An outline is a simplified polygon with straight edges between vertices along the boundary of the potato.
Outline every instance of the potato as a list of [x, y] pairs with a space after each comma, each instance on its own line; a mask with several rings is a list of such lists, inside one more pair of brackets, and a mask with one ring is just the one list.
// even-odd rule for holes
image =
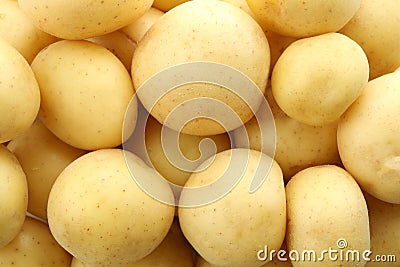
[[117, 149], [103, 149], [86, 154], [74, 161], [59, 175], [50, 192], [48, 204], [48, 220], [51, 231], [58, 243], [74, 256], [93, 267], [102, 266], [112, 267], [117, 266], [123, 266], [141, 259], [151, 253], [162, 241], [170, 228], [174, 215], [174, 207], [162, 203], [145, 193], [134, 180], [131, 174], [143, 177], [155, 187], [159, 187], [173, 202], [173, 195], [167, 184], [159, 182], [156, 172], [147, 166], [136, 155]]
[[71, 0], [69, 1], [55, 0], [18, 0], [20, 7], [32, 21], [35, 26], [45, 32], [63, 39], [70, 39], [79, 40], [110, 33], [130, 23], [141, 16], [151, 7], [153, 0], [127, 0], [118, 2], [110, 1]]
[[286, 0], [281, 1], [269, 0], [247, 0], [248, 5], [265, 29], [275, 32], [281, 35], [299, 38], [309, 37], [326, 33], [338, 31], [352, 18], [360, 6], [361, 0], [352, 0], [348, 1], [334, 0], [323, 1], [315, 0], [294, 1]]
[[[42, 100], [39, 116], [44, 125], [66, 144], [85, 150], [94, 150], [104, 148], [110, 148], [118, 146], [122, 143], [122, 130], [125, 113], [129, 103], [134, 94], [132, 81], [126, 69], [118, 58], [105, 48], [87, 41], [76, 41], [64, 40], [50, 45], [39, 53], [32, 63], [32, 68], [38, 80], [41, 92]], [[135, 112], [136, 103], [135, 98], [130, 111]], [[131, 122], [134, 128], [136, 118], [134, 113]], [[124, 130], [129, 132], [129, 128]]]
[[19, 7], [17, 1], [13, 0], [4, 0], [0, 2], [0, 8], [1, 12], [0, 19], [0, 36], [20, 52], [30, 64], [40, 50], [50, 44], [59, 40], [59, 39], [40, 30], [33, 25], [31, 21], [22, 11]]
[[154, 0], [153, 6], [162, 11], [166, 12], [175, 7], [183, 3], [189, 1], [187, 0]]
[[[276, 146], [274, 158], [279, 164], [282, 170], [285, 181], [289, 181], [292, 176], [299, 171], [308, 167], [326, 164], [340, 164], [340, 158], [337, 145], [337, 131], [338, 121], [321, 126], [311, 126], [300, 122], [287, 116], [278, 106], [269, 87], [265, 94], [273, 114], [276, 131]], [[251, 148], [266, 153], [267, 146], [263, 143], [257, 118], [255, 117], [248, 122], [244, 126], [248, 136], [241, 135], [241, 129], [235, 130], [233, 134], [236, 146], [245, 147], [248, 139]], [[260, 114], [259, 120], [264, 120], [263, 114]]]
[[47, 225], [44, 223], [29, 217], [26, 217], [21, 230], [12, 242], [0, 249], [0, 266], [5, 267], [13, 266], [20, 267], [33, 266], [31, 267], [43, 266], [70, 267], [72, 257], [55, 241]]
[[[125, 34], [132, 40], [136, 42], [139, 42], [150, 28], [150, 27], [165, 13], [155, 8], [150, 8], [145, 14], [133, 22], [126, 26], [121, 29], [121, 31]], [[131, 59], [130, 64], [132, 64], [132, 60]]]
[[[164, 135], [173, 138], [179, 133], [176, 133], [172, 130], [163, 126], [150, 116], [147, 122], [145, 135], [146, 149], [151, 162], [155, 169], [165, 178], [172, 183], [183, 186], [189, 177], [192, 171], [205, 160], [217, 153], [231, 148], [229, 136], [227, 134], [223, 134], [212, 136], [202, 136], [189, 135], [181, 133], [179, 135], [179, 148], [173, 143], [162, 141], [162, 130]], [[192, 164], [187, 164], [186, 161], [192, 161]], [[203, 139], [204, 142], [213, 142], [202, 144]], [[204, 139], [209, 138], [208, 141]]]
[[[257, 252], [266, 245], [271, 249], [279, 250], [284, 240], [286, 221], [286, 205], [282, 173], [279, 165], [266, 155], [254, 150], [244, 149], [234, 149], [218, 153], [210, 165], [203, 170], [204, 165], [199, 166], [202, 170], [191, 175], [180, 196], [179, 218], [182, 231], [188, 240], [199, 254], [207, 261], [218, 266], [244, 266], [249, 267], [262, 265], [257, 256]], [[204, 186], [219, 179], [225, 173], [232, 172], [240, 176], [238, 183], [226, 194], [212, 202], [194, 207], [185, 207], [185, 203], [189, 202], [193, 195], [186, 188]], [[267, 169], [272, 166], [268, 174], [261, 173], [265, 179], [259, 188], [253, 193], [249, 193], [249, 186], [252, 179], [257, 175], [256, 170], [260, 166]], [[241, 169], [240, 162], [230, 163], [236, 156], [240, 156], [248, 160], [245, 169]], [[213, 193], [207, 190], [206, 194]], [[233, 175], [228, 178], [233, 179]]]
[[[25, 214], [27, 210], [28, 192], [26, 177], [20, 164], [16, 158], [4, 145], [0, 144], [0, 220], [0, 248], [5, 246], [14, 239], [19, 232], [25, 219]], [[0, 263], [1, 261], [1, 255], [0, 257]]]
[[[196, 0], [182, 4], [167, 13], [155, 23], [139, 43], [132, 62], [132, 75], [135, 87], [139, 98], [143, 104], [158, 121], [177, 131], [187, 134], [200, 135], [216, 135], [237, 128], [244, 122], [249, 120], [254, 114], [253, 110], [257, 110], [263, 98], [262, 94], [265, 90], [269, 69], [269, 45], [264, 33], [257, 23], [246, 13], [230, 4], [214, 0]], [[167, 68], [185, 63], [199, 61], [212, 62], [236, 69], [246, 75], [254, 84], [254, 92], [249, 93], [252, 88], [244, 87], [242, 94], [238, 91], [233, 92], [225, 88], [203, 80], [195, 83], [169, 88], [159, 88], [155, 90], [151, 87], [140, 88], [149, 78]], [[189, 75], [203, 73], [204, 70], [194, 70]], [[220, 79], [228, 78], [226, 73], [216, 76]], [[183, 125], [180, 121], [190, 116], [194, 115]], [[169, 114], [176, 108], [180, 108], [180, 112]], [[172, 77], [169, 82], [175, 82], [176, 78]], [[203, 79], [208, 79], [210, 75], [206, 75]], [[232, 110], [223, 112], [223, 108]], [[210, 72], [209, 63], [206, 70]]]
[[351, 173], [363, 189], [370, 194], [379, 199], [391, 203], [400, 204], [400, 142], [399, 138], [400, 130], [400, 125], [398, 119], [400, 116], [400, 104], [399, 106], [400, 93], [399, 89], [400, 83], [400, 72], [395, 72], [382, 76], [370, 81], [365, 88], [362, 94], [350, 108], [346, 112], [340, 120], [338, 128], [338, 145], [340, 156], [346, 169]]
[[361, 47], [349, 38], [339, 33], [328, 33], [323, 35], [302, 39], [294, 42], [285, 50], [278, 60], [273, 71], [271, 79], [272, 92], [276, 101], [282, 110], [289, 116], [303, 123], [315, 126], [331, 123], [337, 120], [361, 93], [368, 80], [369, 71], [367, 58]]
[[21, 135], [11, 141], [7, 146], [10, 151], [14, 153], [21, 165], [26, 176], [28, 187], [28, 212], [43, 219], [47, 219], [47, 205], [49, 193], [54, 182], [63, 169], [74, 160], [85, 153], [85, 151], [72, 147], [64, 143], [55, 136], [39, 121], [33, 124], [31, 128], [26, 131]]
[[131, 69], [131, 64], [134, 52], [137, 46], [134, 42], [129, 39], [122, 31], [116, 31], [108, 34], [90, 38], [88, 40], [95, 43], [100, 45], [106, 48], [114, 54], [124, 65], [129, 73]]
[[1, 116], [0, 123], [0, 143], [6, 142], [16, 137], [29, 128], [35, 119], [39, 110], [40, 102], [40, 94], [39, 87], [31, 68], [23, 56], [13, 47], [4, 40], [0, 38], [0, 112]]
[[[370, 240], [368, 214], [366, 202], [359, 187], [351, 175], [341, 168], [331, 165], [321, 165], [303, 170], [293, 176], [286, 186], [287, 211], [288, 221], [286, 239], [289, 251], [297, 251], [299, 255], [292, 254], [291, 263], [295, 266], [365, 266], [365, 260], [362, 253], [370, 249]], [[352, 251], [358, 251], [359, 261], [356, 255], [352, 254]]]
[[400, 66], [400, 31], [396, 30], [400, 28], [400, 6], [398, 0], [386, 0], [382, 1], [376, 0], [363, 0], [359, 9], [354, 16], [340, 31], [354, 40], [362, 47], [368, 57], [370, 68], [370, 80], [389, 73], [393, 71]]
[[391, 204], [379, 200], [373, 197], [368, 194], [364, 194], [368, 205], [370, 226], [371, 242], [371, 250], [373, 254], [370, 257], [371, 261], [367, 262], [366, 267], [394, 266], [398, 266], [398, 259], [400, 259], [400, 205]]

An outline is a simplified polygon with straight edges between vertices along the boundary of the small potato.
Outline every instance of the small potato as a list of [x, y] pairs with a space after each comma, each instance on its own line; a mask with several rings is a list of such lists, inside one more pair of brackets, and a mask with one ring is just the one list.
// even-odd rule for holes
[[278, 1], [274, 0], [246, 0], [249, 6], [260, 22], [260, 23], [266, 30], [270, 30], [282, 35], [299, 38], [309, 37], [339, 30], [352, 18], [360, 6], [361, 0], [350, 0], [346, 1], [338, 0], [327, 0], [323, 1], [317, 0], [305, 0], [301, 1], [285, 0]]
[[114, 54], [124, 65], [130, 73], [133, 54], [137, 46], [134, 42], [129, 39], [122, 31], [116, 31], [111, 33], [87, 39], [90, 41], [100, 45], [106, 48]]
[[[4, 145], [0, 144], [0, 248], [6, 245], [14, 239], [21, 229], [23, 223], [25, 218], [25, 214], [27, 210], [28, 198], [28, 191], [26, 177], [20, 164], [16, 158]], [[0, 257], [0, 267], [1, 265], [1, 255]]]
[[53, 134], [38, 120], [26, 131], [21, 135], [9, 142], [7, 147], [17, 158], [25, 172], [28, 185], [28, 212], [43, 219], [47, 219], [47, 205], [49, 193], [54, 182], [63, 169], [74, 160], [85, 153], [85, 151], [69, 146], [60, 140]]
[[50, 192], [48, 204], [48, 220], [51, 231], [58, 243], [80, 260], [93, 267], [110, 267], [125, 266], [141, 259], [150, 254], [162, 241], [167, 234], [174, 217], [174, 207], [162, 203], [145, 193], [136, 183], [127, 164], [135, 170], [134, 174], [143, 176], [155, 187], [159, 187], [173, 202], [173, 194], [166, 183], [158, 183], [158, 174], [135, 155], [118, 149], [105, 149], [95, 151], [82, 156], [73, 162], [59, 175]]
[[278, 60], [272, 73], [271, 84], [273, 95], [280, 108], [289, 116], [303, 123], [316, 126], [332, 123], [337, 120], [356, 99], [361, 93], [368, 80], [369, 71], [367, 58], [361, 47], [349, 38], [339, 33], [329, 33], [299, 40], [291, 44], [283, 53]]
[[[134, 94], [133, 84], [128, 72], [120, 60], [104, 47], [87, 41], [76, 41], [64, 40], [53, 44], [41, 51], [32, 63], [32, 68], [38, 80], [41, 92], [42, 100], [39, 116], [44, 125], [66, 144], [85, 150], [94, 150], [104, 148], [112, 148], [122, 144], [122, 131], [124, 118], [127, 107]], [[136, 102], [135, 98], [130, 110], [135, 113]], [[132, 116], [132, 128], [135, 124], [136, 117]], [[131, 132], [133, 129], [123, 129]]]
[[114, 31], [132, 22], [141, 16], [151, 7], [153, 0], [142, 0], [108, 1], [74, 0], [65, 1], [63, 0], [18, 0], [20, 7], [32, 21], [35, 26], [45, 32], [63, 39], [68, 39], [79, 40], [106, 34]]
[[370, 81], [364, 89], [362, 94], [345, 113], [340, 120], [338, 128], [338, 145], [340, 156], [345, 167], [354, 177], [363, 189], [367, 192], [380, 200], [396, 204], [400, 204], [400, 129], [399, 119], [400, 117], [400, 106], [399, 102], [400, 96], [400, 72], [394, 72], [382, 76]]
[[175, 7], [185, 2], [189, 1], [190, 0], [154, 0], [153, 6], [158, 9], [163, 11], [166, 12]]
[[[399, 266], [400, 252], [400, 205], [396, 205], [381, 201], [367, 194], [365, 194], [366, 201], [368, 206], [370, 226], [371, 242], [371, 250], [373, 254], [370, 257], [371, 261], [367, 262], [366, 267], [380, 267], [382, 266], [386, 267], [390, 266], [395, 267]], [[386, 263], [384, 257], [388, 256], [396, 258], [386, 259]], [[376, 258], [376, 255], [383, 256], [382, 258]]]
[[[370, 249], [370, 237], [367, 205], [361, 190], [352, 176], [343, 169], [332, 165], [321, 165], [303, 170], [293, 176], [286, 186], [287, 209], [288, 223], [287, 227], [286, 240], [289, 251], [295, 251], [299, 253], [297, 257], [292, 254], [291, 263], [296, 267], [325, 266], [323, 267], [335, 266], [352, 267], [365, 265], [364, 252]], [[355, 250], [360, 253], [352, 260], [351, 255], [346, 257], [348, 250]], [[336, 250], [336, 254], [328, 254], [327, 250]], [[304, 251], [314, 251], [315, 255], [311, 253], [304, 254]], [[343, 260], [339, 257], [339, 253], [343, 253]], [[338, 260], [333, 260], [335, 255]]]
[[72, 256], [63, 249], [55, 240], [46, 224], [30, 217], [27, 216], [21, 230], [12, 242], [0, 249], [0, 267], [9, 267], [11, 266], [16, 267], [38, 266], [59, 267], [70, 267], [72, 258]]
[[[125, 34], [132, 40], [138, 43], [143, 37], [145, 34], [151, 27], [151, 26], [165, 13], [155, 8], [150, 8], [145, 14], [130, 24], [122, 28], [121, 31]], [[130, 64], [132, 64], [132, 60], [131, 59]]]
[[400, 3], [396, 0], [362, 0], [360, 8], [353, 17], [339, 32], [346, 35], [358, 43], [363, 49], [368, 57], [370, 68], [370, 80], [394, 71], [400, 64], [400, 30]]
[[13, 0], [4, 0], [0, 2], [0, 36], [19, 51], [30, 64], [40, 50], [50, 44], [59, 40], [59, 39], [40, 30], [32, 24], [32, 22], [22, 11], [19, 7], [17, 1]]
[[[256, 111], [262, 100], [262, 94], [265, 90], [268, 78], [270, 57], [268, 41], [262, 29], [247, 13], [232, 5], [221, 1], [211, 0], [198, 0], [184, 3], [163, 15], [149, 30], [139, 43], [132, 62], [132, 76], [138, 97], [149, 112], [161, 123], [177, 131], [194, 135], [215, 135], [235, 129], [254, 115], [252, 108]], [[140, 89], [143, 84], [152, 76], [167, 68], [185, 63], [199, 61], [223, 64], [242, 72], [256, 85], [256, 93], [252, 92], [244, 95], [234, 93], [222, 86], [202, 81], [170, 88], [162, 88], [163, 92], [159, 94], [158, 90]], [[182, 125], [179, 121], [188, 114], [192, 115], [193, 111], [196, 111], [186, 124]], [[170, 113], [178, 107], [183, 110], [176, 116]], [[230, 108], [233, 112], [223, 112], [221, 106]], [[184, 104], [187, 100], [193, 102]], [[212, 112], [211, 116], [204, 115]], [[232, 113], [238, 116], [233, 118]], [[217, 113], [220, 117], [214, 118]], [[209, 100], [215, 100], [212, 104]]]
[[[190, 193], [183, 189], [180, 199], [180, 206], [178, 212], [181, 228], [185, 236], [195, 249], [206, 261], [219, 266], [259, 266], [263, 264], [257, 257], [257, 252], [267, 246], [271, 249], [279, 250], [284, 239], [286, 224], [286, 205], [282, 173], [279, 165], [266, 155], [254, 150], [242, 149], [234, 149], [218, 153], [207, 168], [191, 175], [184, 188], [204, 186], [220, 179], [224, 172], [232, 170], [237, 167], [229, 165], [234, 155], [248, 156], [246, 169], [237, 171], [244, 171], [237, 184], [225, 195], [211, 203], [196, 207], [182, 207], [182, 204], [192, 197]], [[260, 166], [268, 167], [272, 160], [272, 167], [259, 188], [253, 193], [249, 193], [249, 184], [256, 174], [256, 169]]]
[[7, 42], [0, 38], [0, 124], [0, 143], [6, 142], [16, 137], [29, 128], [34, 121], [38, 113], [40, 104], [40, 93], [38, 83], [32, 70], [25, 58], [13, 47]]

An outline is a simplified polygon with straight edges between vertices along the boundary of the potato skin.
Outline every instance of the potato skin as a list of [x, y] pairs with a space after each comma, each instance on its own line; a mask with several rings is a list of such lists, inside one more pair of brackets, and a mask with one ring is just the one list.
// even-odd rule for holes
[[288, 221], [286, 237], [287, 244], [289, 251], [296, 250], [301, 254], [304, 250], [315, 250], [317, 259], [321, 257], [322, 251], [330, 248], [335, 249], [339, 248], [337, 243], [339, 239], [345, 239], [348, 245], [343, 251], [351, 249], [360, 251], [360, 261], [332, 261], [325, 253], [324, 261], [292, 260], [293, 266], [329, 266], [364, 266], [365, 262], [362, 258], [362, 253], [366, 250], [370, 250], [370, 237], [367, 204], [359, 187], [351, 175], [343, 169], [333, 165], [320, 165], [322, 166], [311, 167], [301, 171], [292, 177], [286, 186], [287, 210]]
[[[157, 179], [155, 171], [144, 164], [139, 158], [132, 154], [118, 149], [106, 149], [95, 151], [84, 155], [73, 162], [59, 175], [50, 193], [48, 208], [48, 220], [51, 231], [55, 238], [67, 251], [92, 267], [119, 266], [124, 266], [140, 259], [148, 255], [162, 242], [170, 227], [174, 217], [174, 207], [161, 203], [148, 195], [136, 184], [126, 164], [128, 162], [142, 175], [149, 179]], [[173, 198], [170, 188], [166, 184], [161, 184], [167, 195]]]
[[395, 204], [400, 204], [400, 143], [399, 139], [400, 129], [399, 121], [400, 113], [400, 104], [399, 106], [400, 93], [399, 89], [400, 83], [400, 72], [395, 72], [382, 76], [370, 81], [364, 89], [362, 94], [345, 113], [340, 120], [338, 128], [338, 145], [340, 156], [345, 167], [353, 176], [364, 190], [378, 199]]

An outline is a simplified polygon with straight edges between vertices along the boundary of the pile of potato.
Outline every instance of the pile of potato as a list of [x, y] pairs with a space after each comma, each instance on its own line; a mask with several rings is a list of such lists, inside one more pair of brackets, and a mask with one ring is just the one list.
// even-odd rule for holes
[[[0, 266], [142, 267], [159, 266], [229, 267], [292, 266], [400, 266], [400, 70], [400, 19], [400, 2], [396, 0], [308, 0], [300, 1], [280, 0], [129, 0], [121, 1], [99, 0], [0, 0]], [[338, 250], [343, 255], [359, 251], [361, 259], [330, 258], [326, 250]], [[293, 252], [316, 251], [317, 259], [296, 258]]]

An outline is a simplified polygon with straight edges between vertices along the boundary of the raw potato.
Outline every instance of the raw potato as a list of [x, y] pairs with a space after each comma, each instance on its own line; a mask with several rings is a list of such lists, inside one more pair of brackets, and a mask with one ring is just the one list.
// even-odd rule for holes
[[361, 47], [349, 38], [339, 33], [328, 33], [322, 35], [298, 40], [291, 44], [283, 53], [278, 60], [272, 73], [271, 84], [274, 97], [281, 109], [289, 116], [303, 123], [316, 126], [335, 122], [357, 98], [368, 81], [369, 68], [367, 59]]
[[[397, 267], [400, 256], [400, 205], [391, 204], [379, 200], [367, 194], [365, 194], [369, 212], [371, 240], [371, 250], [373, 254], [371, 255], [370, 259], [376, 261], [371, 261], [366, 263], [365, 267], [382, 267], [388, 266]], [[395, 262], [393, 258], [389, 259], [388, 255], [395, 256]], [[381, 258], [375, 258], [378, 254]]]
[[[340, 158], [338, 150], [336, 137], [338, 121], [321, 126], [311, 126], [300, 122], [287, 116], [277, 105], [269, 88], [265, 94], [274, 117], [274, 121], [276, 129], [276, 148], [274, 158], [279, 164], [282, 170], [285, 181], [289, 181], [292, 176], [299, 171], [308, 167], [326, 164], [340, 164]], [[248, 122], [244, 126], [248, 135], [250, 148], [260, 151], [262, 150], [261, 135], [256, 116]], [[234, 135], [235, 143], [244, 147], [246, 142], [247, 136], [239, 135], [241, 133], [235, 130]], [[262, 120], [261, 116], [259, 119]]]
[[22, 11], [19, 7], [17, 1], [13, 0], [2, 0], [0, 3], [0, 36], [19, 51], [30, 64], [40, 50], [50, 44], [59, 40], [59, 39], [40, 30], [33, 25], [31, 21]]
[[362, 95], [355, 102], [346, 112], [340, 120], [338, 130], [338, 146], [341, 158], [345, 167], [354, 177], [364, 190], [379, 199], [391, 203], [400, 204], [400, 139], [399, 141], [400, 127], [399, 121], [400, 113], [400, 107], [399, 103], [400, 95], [400, 72], [392, 72], [394, 73], [384, 75], [369, 82], [365, 88]]
[[38, 120], [26, 131], [21, 135], [9, 142], [7, 147], [17, 158], [25, 172], [28, 185], [28, 212], [43, 219], [47, 219], [47, 205], [49, 193], [54, 182], [63, 169], [74, 160], [85, 153], [85, 151], [72, 147], [64, 143], [55, 136]]
[[[150, 28], [164, 13], [164, 12], [152, 7], [142, 16], [130, 24], [121, 29], [121, 31], [125, 34], [132, 40], [136, 42], [139, 42]], [[130, 64], [132, 64], [132, 60], [131, 59]]]
[[[16, 158], [4, 145], [0, 144], [0, 248], [5, 246], [14, 239], [19, 232], [25, 219], [25, 214], [27, 210], [28, 192], [26, 177], [20, 164]], [[1, 255], [0, 257], [0, 267], [1, 265]]]
[[352, 19], [339, 31], [354, 40], [362, 47], [368, 57], [370, 68], [370, 80], [383, 75], [394, 71], [400, 64], [400, 30], [400, 5], [398, 0], [361, 0], [361, 6]]
[[[32, 68], [38, 80], [42, 96], [42, 101], [39, 116], [44, 125], [52, 131], [56, 136], [69, 145], [86, 150], [94, 150], [104, 148], [110, 148], [118, 146], [122, 143], [122, 130], [125, 113], [129, 103], [134, 94], [133, 84], [128, 72], [120, 60], [104, 47], [87, 41], [76, 41], [65, 40], [52, 44], [41, 51], [32, 63]], [[132, 128], [135, 124], [136, 117], [132, 116]], [[136, 98], [132, 106], [134, 112], [136, 105]], [[132, 133], [133, 129], [123, 129]]]
[[[311, 167], [301, 171], [294, 176], [286, 186], [287, 212], [288, 220], [286, 240], [289, 251], [296, 250], [299, 254], [299, 259], [291, 259], [293, 266], [325, 266], [336, 266], [348, 267], [364, 266], [363, 252], [370, 249], [370, 237], [367, 205], [361, 190], [351, 175], [343, 169], [333, 165], [323, 165], [315, 167]], [[360, 254], [360, 261], [346, 260], [331, 260], [328, 253], [322, 254], [324, 250], [328, 249], [342, 251], [345, 259], [347, 250], [357, 250]], [[311, 254], [304, 257], [310, 256], [312, 260], [302, 260], [303, 251], [314, 250], [316, 261]], [[347, 242], [347, 247], [344, 243], [339, 240]], [[339, 256], [338, 252], [334, 255]]]
[[187, 0], [154, 0], [153, 6], [165, 12], [166, 12], [175, 7], [183, 3], [189, 1]]
[[34, 121], [39, 110], [40, 102], [40, 94], [39, 87], [34, 74], [31, 68], [23, 56], [13, 47], [4, 40], [0, 38], [0, 112], [1, 116], [0, 123], [0, 143], [6, 142], [14, 138], [29, 128]]
[[0, 248], [0, 266], [3, 267], [25, 267], [30, 266], [34, 267], [39, 266], [70, 267], [72, 256], [65, 251], [55, 240], [46, 224], [30, 217], [27, 216], [21, 230], [13, 241], [6, 246], [7, 247]]
[[[136, 183], [132, 177], [126, 161], [142, 176], [152, 182], [156, 187], [158, 177], [155, 171], [144, 164], [142, 160], [130, 153], [117, 149], [105, 149], [95, 151], [82, 156], [70, 164], [58, 177], [50, 193], [48, 205], [48, 220], [51, 231], [58, 243], [76, 257], [94, 267], [106, 267], [123, 266], [141, 259], [151, 253], [162, 241], [170, 228], [174, 215], [174, 207], [163, 204], [146, 194]], [[173, 195], [167, 184], [160, 184], [163, 191], [173, 200]]]
[[[174, 136], [173, 130], [163, 126], [157, 121], [153, 117], [149, 117], [146, 127], [146, 133], [145, 137], [147, 153], [155, 169], [169, 181], [178, 185], [183, 186], [189, 177], [192, 171], [205, 160], [217, 153], [231, 148], [229, 136], [226, 134], [221, 134], [213, 136], [202, 136], [189, 135], [181, 133], [179, 135], [179, 147], [175, 146], [174, 143], [162, 143], [161, 136], [162, 128], [166, 136]], [[172, 157], [167, 157], [163, 149], [169, 149], [169, 155], [176, 155], [185, 157], [186, 160], [199, 162], [197, 166], [188, 166], [183, 164], [181, 160], [177, 160]], [[201, 141], [208, 137], [213, 144], [209, 143], [205, 144], [205, 146], [201, 146]], [[187, 168], [185, 167], [193, 167], [194, 168]]]
[[278, 1], [274, 0], [247, 0], [248, 5], [255, 15], [260, 23], [265, 29], [270, 30], [285, 36], [300, 38], [308, 37], [337, 31], [343, 27], [354, 15], [360, 6], [361, 0], [350, 0], [346, 1], [338, 0], [328, 0], [324, 1], [316, 0], [305, 0], [301, 1], [285, 0]]
[[[196, 0], [182, 4], [162, 16], [151, 28], [140, 42], [134, 56], [132, 64], [132, 76], [137, 93], [144, 106], [149, 110], [153, 104], [158, 103], [150, 112], [158, 121], [164, 124], [167, 117], [175, 107], [188, 108], [178, 116], [174, 116], [167, 126], [173, 129], [187, 134], [200, 135], [214, 135], [228, 131], [240, 126], [232, 117], [232, 113], [223, 113], [222, 123], [201, 116], [194, 118], [185, 125], [180, 125], [177, 121], [186, 113], [196, 110], [196, 114], [204, 114], [211, 110], [216, 111], [221, 109], [220, 105], [206, 103], [198, 100], [203, 97], [218, 100], [223, 104], [232, 108], [242, 121], [247, 121], [253, 116], [253, 112], [243, 100], [245, 96], [239, 96], [222, 87], [208, 83], [199, 83], [181, 86], [164, 95], [154, 95], [156, 91], [149, 92], [139, 89], [147, 79], [168, 67], [187, 62], [202, 61], [221, 63], [236, 69], [248, 76], [260, 88], [260, 94], [245, 95], [250, 99], [253, 108], [257, 109], [262, 100], [262, 94], [265, 90], [268, 76], [270, 59], [268, 42], [260, 26], [245, 12], [230, 4], [214, 0]], [[182, 105], [183, 101], [197, 99], [196, 104]], [[225, 129], [221, 124], [229, 128]]]
[[59, 0], [17, 0], [21, 8], [38, 28], [50, 34], [63, 39], [70, 39], [79, 40], [110, 33], [132, 22], [141, 16], [151, 7], [153, 0], [142, 0], [108, 1], [72, 0], [67, 1]]
[[[179, 216], [181, 228], [185, 236], [199, 254], [209, 262], [218, 266], [244, 266], [249, 267], [262, 265], [257, 256], [257, 251], [261, 249], [266, 245], [271, 249], [279, 250], [284, 240], [286, 221], [286, 206], [282, 172], [278, 165], [274, 160], [268, 175], [261, 186], [253, 193], [249, 193], [249, 186], [258, 166], [267, 166], [272, 159], [258, 151], [245, 149], [234, 149], [243, 155], [249, 153], [248, 164], [238, 184], [226, 195], [214, 202], [200, 207], [188, 208], [179, 207]], [[192, 174], [184, 187], [202, 186], [218, 180], [227, 167], [232, 156], [232, 149], [217, 154], [214, 160], [205, 170]], [[180, 199], [180, 203], [184, 203], [186, 198], [190, 198], [183, 189]]]

